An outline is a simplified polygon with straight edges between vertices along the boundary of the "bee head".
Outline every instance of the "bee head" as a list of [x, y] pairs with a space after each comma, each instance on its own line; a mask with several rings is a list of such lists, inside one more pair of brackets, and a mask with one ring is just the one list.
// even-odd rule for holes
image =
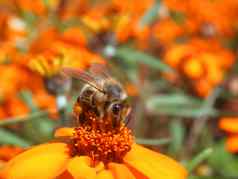
[[127, 95], [125, 91], [119, 83], [115, 82], [113, 83], [106, 83], [104, 86], [104, 90], [108, 97], [110, 101], [117, 100], [125, 100], [127, 97]]
[[110, 117], [115, 120], [116, 120], [116, 122], [124, 121], [126, 119], [130, 112], [130, 108], [131, 109], [127, 102], [125, 100], [123, 101], [114, 101], [109, 104], [107, 108], [107, 112]]

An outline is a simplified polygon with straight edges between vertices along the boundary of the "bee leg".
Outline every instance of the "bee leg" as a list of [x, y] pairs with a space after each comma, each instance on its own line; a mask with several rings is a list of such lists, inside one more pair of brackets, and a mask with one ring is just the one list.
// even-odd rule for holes
[[105, 115], [103, 107], [99, 106], [97, 108], [97, 116], [101, 119], [103, 119]]
[[81, 113], [77, 118], [77, 120], [76, 121], [78, 126], [82, 125], [85, 121], [85, 117], [84, 113]]
[[111, 121], [112, 123], [113, 128], [114, 128], [120, 125], [121, 119], [120, 121], [120, 117], [113, 117]]
[[[125, 125], [127, 126], [131, 120], [132, 119], [130, 113], [131, 115], [130, 111], [131, 113], [131, 108], [129, 107], [128, 106], [127, 110], [124, 111], [122, 115], [121, 113], [121, 121], [124, 122]], [[124, 116], [126, 117], [123, 117]]]

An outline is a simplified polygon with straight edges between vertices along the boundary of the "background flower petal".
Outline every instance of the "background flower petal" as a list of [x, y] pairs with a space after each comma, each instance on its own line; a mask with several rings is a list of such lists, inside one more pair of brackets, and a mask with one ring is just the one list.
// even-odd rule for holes
[[226, 142], [226, 146], [227, 150], [233, 153], [238, 152], [238, 134], [234, 135], [228, 137]]
[[219, 122], [219, 126], [222, 130], [233, 133], [238, 133], [238, 118], [236, 117], [224, 117], [226, 118], [222, 118]]

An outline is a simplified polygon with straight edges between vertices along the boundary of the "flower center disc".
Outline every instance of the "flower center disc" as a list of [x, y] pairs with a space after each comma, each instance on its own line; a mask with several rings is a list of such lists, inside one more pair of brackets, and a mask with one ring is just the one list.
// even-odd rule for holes
[[74, 135], [72, 140], [73, 142], [73, 154], [76, 155], [86, 155], [92, 158], [93, 161], [101, 161], [105, 163], [112, 162], [121, 162], [123, 158], [130, 149], [133, 142], [133, 137], [131, 133], [131, 130], [129, 129], [122, 123], [121, 125], [115, 128], [111, 128], [110, 130], [102, 130], [101, 128], [93, 127], [90, 125], [83, 125], [74, 129]]

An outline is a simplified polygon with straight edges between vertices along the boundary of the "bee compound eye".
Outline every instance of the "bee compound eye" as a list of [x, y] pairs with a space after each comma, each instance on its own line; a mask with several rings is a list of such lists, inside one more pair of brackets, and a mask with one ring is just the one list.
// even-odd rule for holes
[[112, 109], [112, 111], [114, 115], [118, 115], [120, 112], [122, 107], [121, 104], [113, 104]]

